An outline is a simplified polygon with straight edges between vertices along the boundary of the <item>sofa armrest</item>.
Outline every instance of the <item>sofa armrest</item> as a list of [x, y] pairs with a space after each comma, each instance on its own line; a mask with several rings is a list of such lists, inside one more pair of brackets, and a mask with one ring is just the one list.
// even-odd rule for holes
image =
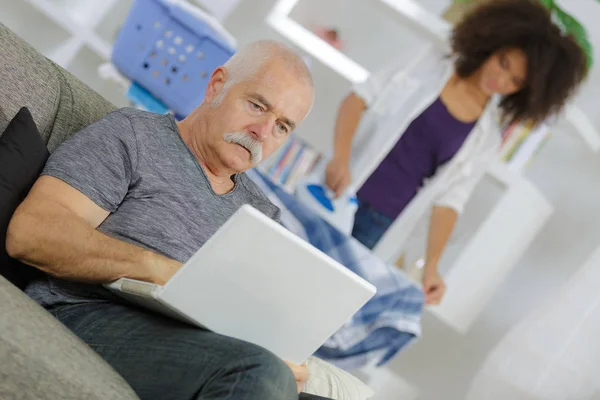
[[134, 400], [138, 398], [125, 381], [99, 356], [45, 310], [6, 280], [0, 276], [0, 361], [0, 399], [22, 399], [79, 400], [83, 399], [94, 400], [108, 399], [119, 400]]

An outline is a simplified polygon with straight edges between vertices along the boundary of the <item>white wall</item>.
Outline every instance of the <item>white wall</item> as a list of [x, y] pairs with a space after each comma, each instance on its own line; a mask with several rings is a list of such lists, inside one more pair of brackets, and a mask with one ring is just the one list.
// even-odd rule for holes
[[592, 68], [589, 75], [587, 85], [583, 87], [576, 101], [581, 108], [593, 121], [596, 125], [600, 124], [600, 114], [596, 105], [598, 104], [598, 88], [600, 88], [600, 26], [599, 22], [600, 12], [600, 3], [594, 0], [558, 0], [558, 2], [564, 9], [568, 11], [585, 26], [591, 40], [592, 46], [595, 46], [594, 53], [595, 63]]

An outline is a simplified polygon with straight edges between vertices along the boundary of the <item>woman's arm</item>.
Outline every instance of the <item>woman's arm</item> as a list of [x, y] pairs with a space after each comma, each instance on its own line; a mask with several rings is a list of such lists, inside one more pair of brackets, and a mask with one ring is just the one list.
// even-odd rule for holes
[[432, 211], [430, 222], [427, 247], [426, 262], [424, 269], [423, 286], [427, 304], [439, 304], [445, 292], [445, 285], [438, 271], [437, 267], [438, 263], [450, 237], [456, 222], [458, 214], [454, 209], [446, 207], [435, 206]]
[[343, 159], [348, 161], [350, 157], [352, 142], [364, 110], [366, 109], [366, 104], [364, 100], [352, 92], [342, 102], [339, 110], [335, 126], [334, 137], [334, 157]]
[[344, 191], [349, 184], [351, 179], [349, 165], [352, 143], [356, 130], [366, 106], [365, 101], [354, 93], [350, 93], [343, 101], [339, 109], [335, 126], [334, 139], [334, 155], [327, 167], [326, 174], [326, 184], [338, 196]]
[[450, 237], [459, 214], [454, 209], [446, 207], [435, 206], [433, 209], [430, 221], [427, 250], [427, 264], [437, 268], [437, 265], [444, 249]]

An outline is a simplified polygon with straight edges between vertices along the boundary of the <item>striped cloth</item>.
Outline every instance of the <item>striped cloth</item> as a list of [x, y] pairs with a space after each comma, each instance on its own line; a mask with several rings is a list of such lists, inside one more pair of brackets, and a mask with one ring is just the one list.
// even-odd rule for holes
[[422, 291], [396, 267], [388, 265], [376, 257], [356, 240], [343, 234], [323, 220], [312, 211], [298, 202], [295, 197], [287, 192], [256, 170], [251, 170], [246, 173], [281, 210], [281, 223], [291, 231], [376, 286], [377, 294], [362, 308], [316, 352], [316, 356], [346, 370], [351, 370], [370, 365], [383, 365], [421, 334], [421, 315], [424, 299]]

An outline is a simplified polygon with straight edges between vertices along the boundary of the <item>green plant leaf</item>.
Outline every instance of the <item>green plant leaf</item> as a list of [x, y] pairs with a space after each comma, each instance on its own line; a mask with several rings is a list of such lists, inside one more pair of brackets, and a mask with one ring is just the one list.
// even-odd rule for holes
[[587, 32], [583, 26], [574, 18], [569, 14], [564, 11], [558, 6], [554, 5], [553, 10], [552, 10], [556, 17], [567, 33], [572, 34], [584, 51], [587, 57], [588, 67], [591, 67], [593, 63], [593, 52], [591, 44], [588, 38]]
[[552, 9], [556, 7], [555, 4], [555, 0], [538, 0], [541, 4], [547, 8]]

